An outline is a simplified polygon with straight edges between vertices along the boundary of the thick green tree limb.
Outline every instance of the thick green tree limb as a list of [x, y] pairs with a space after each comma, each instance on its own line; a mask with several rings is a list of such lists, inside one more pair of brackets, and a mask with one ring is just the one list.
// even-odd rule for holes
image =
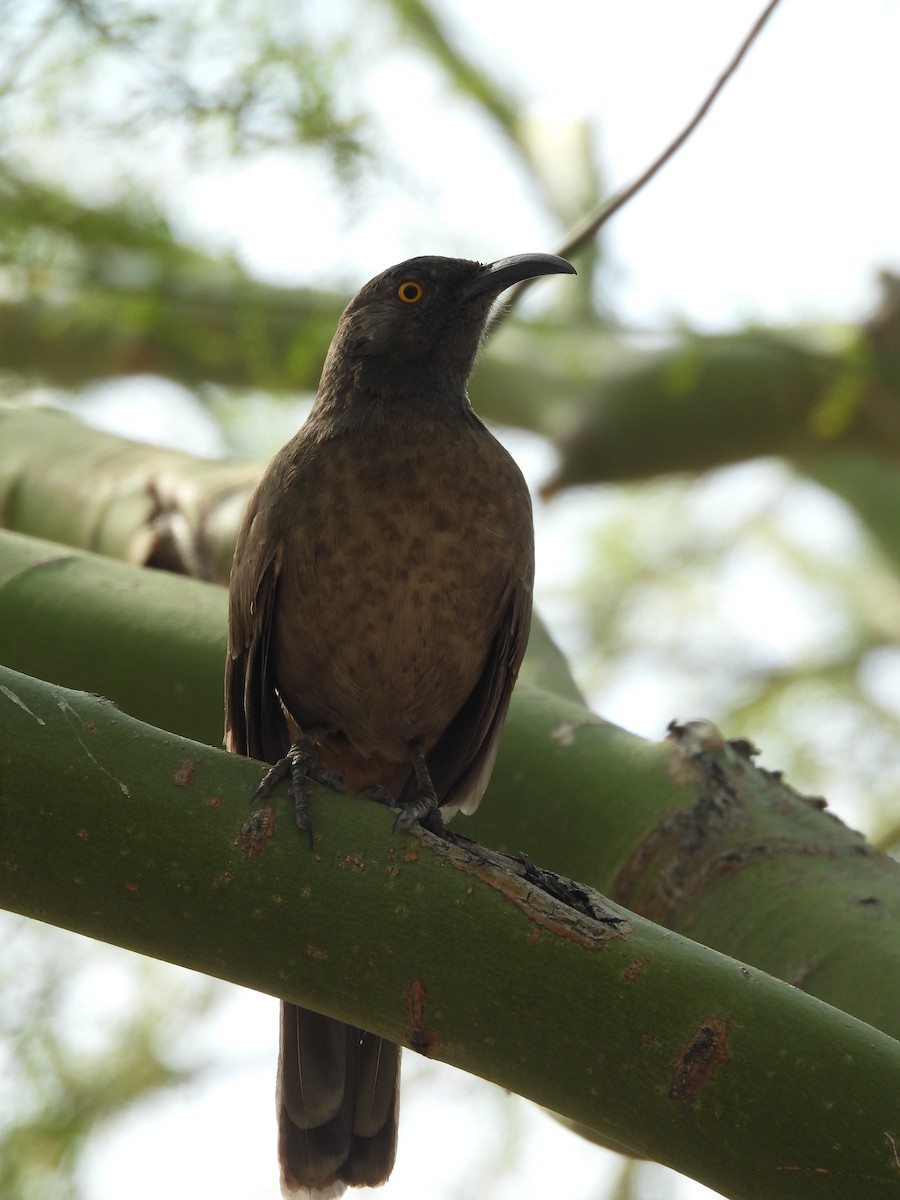
[[[900, 867], [777, 777], [754, 766], [745, 746], [725, 744], [716, 732], [697, 725], [676, 733], [668, 745], [653, 745], [605, 722], [588, 711], [553, 643], [537, 623], [514, 698], [489, 796], [474, 818], [461, 822], [463, 831], [498, 849], [527, 853], [535, 862], [604, 891], [649, 917], [795, 984], [900, 1038]], [[107, 695], [133, 716], [215, 746], [220, 745], [226, 595], [224, 589], [133, 567], [10, 534], [0, 536], [0, 660], [20, 671], [53, 675], [54, 682]]]
[[223, 589], [165, 572], [130, 568], [114, 560], [12, 534], [4, 534], [0, 568], [0, 663], [51, 678], [54, 682], [110, 697], [131, 714], [215, 746], [222, 745], [225, 636], [227, 595]]
[[900, 1071], [900, 1043], [801, 992], [635, 917], [613, 911], [585, 888], [562, 903], [518, 872], [420, 833], [394, 835], [388, 812], [356, 797], [316, 796], [317, 841], [313, 851], [274, 803], [248, 815], [247, 797], [260, 776], [258, 765], [141, 725], [104, 701], [3, 671], [0, 696], [4, 730], [0, 795], [4, 833], [0, 870], [2, 902], [14, 910], [324, 1010], [496, 1081], [637, 1153], [666, 1163], [733, 1197], [870, 1199], [897, 1193], [900, 1128], [893, 1098]]
[[237, 528], [259, 475], [258, 465], [204, 460], [190, 454], [139, 443], [94, 430], [58, 409], [35, 407], [0, 407], [0, 513], [4, 527], [142, 566], [151, 566], [198, 578], [227, 582]]

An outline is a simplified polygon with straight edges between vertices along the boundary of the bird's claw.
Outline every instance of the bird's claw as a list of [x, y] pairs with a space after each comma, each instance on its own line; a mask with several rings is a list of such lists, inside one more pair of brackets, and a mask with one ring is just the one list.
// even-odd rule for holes
[[425, 787], [420, 787], [408, 798], [401, 801], [401, 809], [394, 821], [393, 828], [394, 832], [409, 829], [413, 824], [418, 823], [431, 830], [435, 817], [440, 823], [440, 827], [443, 828], [443, 822], [440, 816], [438, 800], [435, 790], [430, 784]]
[[310, 738], [304, 737], [292, 745], [285, 756], [271, 767], [253, 795], [251, 803], [269, 795], [278, 782], [289, 776], [290, 780], [290, 793], [294, 802], [295, 817], [298, 827], [307, 833], [311, 846], [313, 842], [313, 832], [309, 814], [309, 783], [314, 782], [338, 791], [343, 791], [346, 785], [344, 776], [323, 767], [319, 760], [314, 744]]

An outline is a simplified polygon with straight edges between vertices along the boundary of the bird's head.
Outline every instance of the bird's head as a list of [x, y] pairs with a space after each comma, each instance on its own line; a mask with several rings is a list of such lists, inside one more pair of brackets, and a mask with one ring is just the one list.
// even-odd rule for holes
[[366, 398], [388, 401], [408, 396], [426, 404], [446, 402], [450, 397], [463, 398], [490, 308], [499, 295], [512, 285], [541, 275], [576, 272], [566, 260], [550, 254], [523, 254], [488, 263], [434, 256], [415, 257], [390, 268], [366, 283], [345, 309], [328, 353], [320, 387], [320, 400], [330, 406], [347, 402], [352, 392], [352, 403], [366, 403]]

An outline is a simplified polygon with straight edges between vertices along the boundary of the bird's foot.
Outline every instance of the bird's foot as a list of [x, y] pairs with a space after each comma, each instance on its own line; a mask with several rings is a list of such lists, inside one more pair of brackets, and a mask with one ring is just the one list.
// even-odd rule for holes
[[417, 822], [427, 829], [440, 835], [439, 830], [443, 830], [444, 826], [440, 813], [438, 797], [427, 766], [421, 744], [415, 742], [410, 748], [416, 780], [415, 789], [402, 797], [399, 803], [401, 809], [394, 821], [394, 830], [407, 829]]
[[292, 745], [285, 756], [272, 766], [255, 792], [251, 802], [268, 796], [276, 784], [286, 777], [290, 777], [290, 792], [294, 802], [295, 817], [298, 827], [307, 833], [311, 846], [313, 842], [313, 832], [309, 812], [309, 782], [315, 782], [337, 791], [343, 791], [346, 785], [344, 776], [322, 767], [312, 737], [304, 736]]
[[443, 828], [443, 821], [440, 815], [436, 793], [433, 788], [426, 791], [418, 789], [400, 802], [401, 808], [395, 819], [393, 827], [394, 831], [408, 829], [417, 822], [424, 827], [433, 831], [432, 823], [436, 819]]

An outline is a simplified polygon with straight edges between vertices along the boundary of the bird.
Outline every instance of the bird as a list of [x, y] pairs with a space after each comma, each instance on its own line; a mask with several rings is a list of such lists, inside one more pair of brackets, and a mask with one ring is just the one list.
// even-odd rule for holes
[[[229, 588], [229, 628], [225, 688], [227, 750], [272, 764], [256, 795], [266, 795], [287, 775], [297, 824], [311, 840], [310, 782], [370, 793], [398, 808], [397, 829], [419, 822], [439, 833], [453, 811], [474, 812], [488, 784], [512, 691], [530, 633], [535, 538], [529, 492], [518, 466], [470, 406], [467, 386], [494, 302], [508, 287], [543, 275], [576, 273], [571, 264], [554, 254], [518, 254], [489, 263], [438, 256], [413, 257], [374, 276], [347, 304], [330, 345], [311, 412], [295, 436], [274, 456], [250, 499], [236, 542]], [[396, 1155], [400, 1048], [374, 1034], [283, 1002], [276, 1101], [282, 1194], [327, 1200], [351, 1186], [376, 1186], [388, 1178]]]

